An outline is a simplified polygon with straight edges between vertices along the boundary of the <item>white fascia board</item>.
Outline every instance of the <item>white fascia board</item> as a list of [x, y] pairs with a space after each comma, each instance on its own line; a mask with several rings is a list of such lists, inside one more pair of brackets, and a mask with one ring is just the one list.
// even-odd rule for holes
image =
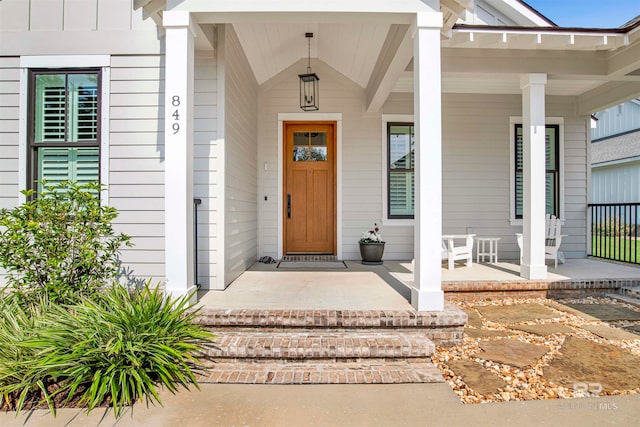
[[540, 16], [517, 0], [486, 0], [486, 2], [500, 12], [505, 14], [508, 17], [521, 24], [544, 27], [549, 27], [553, 25], [547, 20]]
[[366, 11], [372, 13], [413, 13], [421, 11], [428, 12], [440, 11], [418, 0], [396, 0], [392, 1], [384, 0], [308, 0], [304, 1], [296, 0], [267, 1], [261, 0], [222, 0], [214, 2], [207, 0], [167, 0], [166, 10], [181, 10], [193, 12], [214, 12], [218, 13], [239, 12], [266, 12], [279, 13], [302, 12], [332, 12], [345, 13]]

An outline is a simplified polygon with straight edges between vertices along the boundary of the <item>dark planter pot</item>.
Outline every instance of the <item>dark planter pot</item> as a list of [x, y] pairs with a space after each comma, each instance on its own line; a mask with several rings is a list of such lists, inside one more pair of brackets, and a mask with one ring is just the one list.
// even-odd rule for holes
[[362, 264], [367, 265], [379, 265], [383, 263], [382, 258], [384, 250], [385, 245], [384, 241], [379, 243], [359, 243], [360, 247], [360, 252], [362, 260]]

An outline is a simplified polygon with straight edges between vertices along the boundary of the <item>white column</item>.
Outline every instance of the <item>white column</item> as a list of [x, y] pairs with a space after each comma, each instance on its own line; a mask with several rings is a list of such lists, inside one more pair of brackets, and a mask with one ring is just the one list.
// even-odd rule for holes
[[522, 100], [523, 104], [523, 249], [523, 258], [521, 268], [521, 276], [528, 279], [546, 279], [547, 275], [544, 250], [545, 222], [545, 171], [546, 167], [545, 150], [546, 135], [545, 122], [545, 86], [547, 79], [546, 74], [529, 74], [521, 77]]
[[419, 311], [442, 311], [444, 307], [444, 295], [441, 284], [442, 189], [441, 76], [440, 29], [442, 21], [441, 13], [418, 13], [416, 17], [416, 31], [414, 37], [414, 112], [415, 134], [415, 244], [414, 287], [412, 288], [411, 301], [414, 308]]
[[194, 61], [194, 32], [189, 11], [168, 11], [163, 14], [163, 24], [166, 30], [165, 44], [166, 48], [165, 67], [165, 107], [164, 111], [165, 129], [165, 245], [166, 291], [173, 296], [181, 296], [194, 291], [193, 200], [193, 97]]

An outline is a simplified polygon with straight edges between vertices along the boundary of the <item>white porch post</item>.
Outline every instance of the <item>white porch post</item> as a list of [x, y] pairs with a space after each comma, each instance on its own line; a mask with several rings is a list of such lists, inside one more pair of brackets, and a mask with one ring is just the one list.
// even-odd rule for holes
[[415, 244], [414, 286], [412, 290], [411, 303], [417, 311], [442, 311], [444, 307], [444, 295], [441, 284], [442, 189], [441, 108], [441, 72], [440, 27], [443, 19], [440, 13], [418, 13], [416, 17], [417, 28], [414, 37], [414, 110], [415, 132]]
[[523, 256], [521, 268], [521, 276], [528, 279], [546, 279], [547, 273], [547, 268], [545, 264], [544, 242], [545, 230], [545, 171], [546, 167], [545, 152], [546, 135], [545, 124], [545, 85], [547, 81], [547, 74], [529, 74], [521, 77], [522, 100], [523, 104], [523, 248]]
[[166, 30], [165, 43], [166, 47], [165, 68], [165, 157], [165, 245], [166, 291], [173, 296], [182, 296], [194, 290], [193, 239], [193, 92], [194, 66], [194, 33], [190, 13], [186, 11], [168, 11], [163, 14], [163, 24]]

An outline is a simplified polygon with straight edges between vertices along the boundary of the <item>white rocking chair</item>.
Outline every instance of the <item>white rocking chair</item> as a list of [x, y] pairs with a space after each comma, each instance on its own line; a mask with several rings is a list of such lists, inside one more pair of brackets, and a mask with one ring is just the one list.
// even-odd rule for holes
[[[545, 259], [553, 259], [555, 262], [555, 268], [557, 268], [559, 260], [563, 265], [565, 262], [564, 252], [558, 250], [561, 244], [562, 238], [568, 235], [561, 235], [561, 221], [554, 215], [547, 214], [545, 217]], [[522, 247], [523, 245], [523, 235], [517, 232], [516, 236], [518, 245], [520, 249], [520, 261], [522, 265], [523, 257]]]

